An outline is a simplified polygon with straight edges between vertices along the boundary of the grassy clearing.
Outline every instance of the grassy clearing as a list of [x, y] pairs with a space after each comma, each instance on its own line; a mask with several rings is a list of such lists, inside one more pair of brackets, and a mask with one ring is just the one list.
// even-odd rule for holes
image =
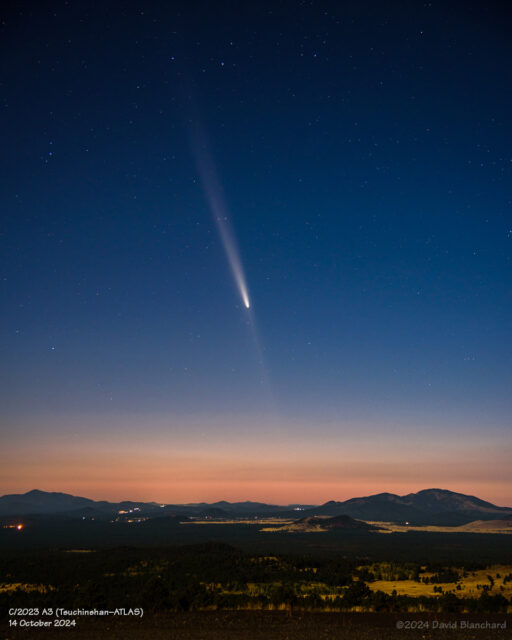
[[[374, 591], [382, 591], [390, 595], [394, 592], [398, 595], [403, 595], [415, 597], [422, 596], [439, 596], [438, 587], [442, 588], [443, 592], [452, 591], [459, 597], [479, 597], [484, 586], [491, 587], [489, 576], [493, 579], [492, 587], [489, 591], [490, 594], [501, 594], [508, 598], [512, 598], [512, 580], [504, 582], [504, 578], [512, 572], [512, 565], [494, 565], [485, 569], [467, 572], [467, 576], [461, 575], [460, 580], [455, 583], [427, 584], [410, 579], [404, 580], [379, 580], [369, 583], [369, 587]], [[433, 573], [423, 572], [419, 574], [419, 579], [432, 577]]]
[[50, 585], [37, 584], [23, 583], [0, 583], [0, 592], [5, 593], [17, 591], [21, 591], [29, 593], [31, 592], [46, 593], [55, 589]]

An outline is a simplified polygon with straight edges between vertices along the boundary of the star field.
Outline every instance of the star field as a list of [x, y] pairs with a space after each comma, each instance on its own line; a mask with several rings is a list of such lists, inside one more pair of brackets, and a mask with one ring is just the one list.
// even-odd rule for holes
[[[67, 490], [104, 498], [145, 498], [171, 502], [234, 498], [308, 502], [380, 491], [400, 492], [441, 485], [497, 502], [505, 500], [510, 439], [512, 241], [509, 59], [508, 11], [494, 2], [282, 2], [233, 3], [117, 3], [10, 3], [2, 10], [1, 169], [3, 177], [0, 261], [3, 472], [5, 490]], [[214, 195], [222, 194], [226, 226], [239, 255], [230, 263], [198, 159], [193, 133], [200, 128], [216, 175]], [[266, 485], [270, 452], [283, 462], [283, 473]], [[240, 466], [253, 471], [248, 485], [235, 485]], [[250, 293], [250, 315], [238, 288], [242, 281]], [[98, 463], [110, 451], [112, 472]], [[126, 470], [123, 456], [130, 456], [137, 471]], [[182, 474], [166, 476], [164, 468], [182, 469]], [[233, 277], [233, 264], [242, 270], [242, 280]], [[37, 446], [50, 457], [38, 462]]]

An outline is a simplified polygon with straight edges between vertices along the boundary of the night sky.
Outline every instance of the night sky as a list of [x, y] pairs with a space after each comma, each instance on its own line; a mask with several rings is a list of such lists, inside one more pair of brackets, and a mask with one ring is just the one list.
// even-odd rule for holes
[[[15, 2], [3, 6], [1, 17], [1, 138], [0, 319], [1, 493], [43, 489], [107, 499], [143, 499], [173, 502], [251, 499], [272, 502], [319, 502], [387, 491], [405, 493], [435, 486], [455, 490], [512, 505], [512, 375], [511, 36], [504, 2], [400, 2], [180, 2]], [[244, 304], [240, 282], [245, 283], [250, 309]]]

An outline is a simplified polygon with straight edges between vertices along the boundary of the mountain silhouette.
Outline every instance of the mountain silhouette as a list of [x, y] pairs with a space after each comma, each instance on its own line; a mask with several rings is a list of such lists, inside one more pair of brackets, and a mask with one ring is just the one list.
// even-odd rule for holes
[[224, 501], [183, 505], [162, 505], [152, 502], [123, 501], [119, 502], [97, 501], [64, 493], [33, 490], [23, 494], [11, 494], [0, 497], [0, 516], [25, 515], [63, 515], [71, 517], [90, 517], [93, 513], [97, 516], [111, 517], [121, 512], [138, 514], [151, 517], [172, 515], [204, 517], [216, 517], [281, 516], [296, 520], [307, 517], [326, 516], [348, 516], [356, 520], [406, 523], [420, 525], [426, 524], [456, 526], [479, 520], [493, 520], [502, 519], [512, 515], [512, 508], [500, 507], [476, 497], [441, 489], [428, 489], [402, 496], [389, 493], [382, 493], [364, 497], [353, 498], [342, 502], [332, 500], [315, 507], [307, 505], [297, 508], [248, 501], [233, 503]]
[[355, 498], [342, 502], [330, 501], [318, 507], [305, 511], [304, 516], [327, 515], [332, 516], [344, 514], [356, 518], [364, 520], [390, 522], [406, 522], [419, 525], [424, 524], [455, 526], [479, 519], [483, 520], [500, 518], [507, 515], [512, 514], [512, 508], [501, 507], [472, 496], [441, 489], [428, 489], [402, 496], [389, 493], [382, 493], [366, 497]]

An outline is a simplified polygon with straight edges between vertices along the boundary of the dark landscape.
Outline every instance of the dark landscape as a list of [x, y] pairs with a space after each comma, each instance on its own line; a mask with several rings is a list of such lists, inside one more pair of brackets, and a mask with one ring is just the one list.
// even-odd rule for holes
[[512, 640], [512, 83], [512, 2], [483, 0], [5, 0], [0, 3], [0, 604], [0, 640]]
[[[36, 491], [0, 498], [0, 600], [2, 611], [54, 611], [64, 604], [71, 611], [95, 609], [114, 612], [120, 607], [145, 614], [103, 618], [71, 615], [63, 619], [76, 622], [66, 629], [53, 629], [54, 637], [165, 638], [238, 638], [243, 631], [246, 638], [353, 638], [424, 638], [426, 630], [435, 628], [436, 638], [487, 637], [484, 630], [474, 637], [466, 629], [446, 627], [462, 621], [506, 623], [506, 628], [492, 629], [492, 637], [509, 637], [512, 617], [512, 539], [509, 534], [465, 532], [465, 524], [439, 527], [437, 522], [464, 523], [476, 517], [478, 522], [510, 522], [512, 509], [446, 490], [432, 489], [402, 497], [385, 494], [314, 506], [286, 506], [245, 503], [166, 505], [126, 501], [119, 503], [98, 502], [65, 494]], [[3, 613], [5, 638], [37, 637], [43, 630], [6, 627], [14, 618]], [[356, 505], [350, 513], [388, 518], [373, 525], [343, 513]], [[401, 531], [404, 516], [422, 523]], [[395, 626], [402, 620], [413, 626], [404, 630]]]

